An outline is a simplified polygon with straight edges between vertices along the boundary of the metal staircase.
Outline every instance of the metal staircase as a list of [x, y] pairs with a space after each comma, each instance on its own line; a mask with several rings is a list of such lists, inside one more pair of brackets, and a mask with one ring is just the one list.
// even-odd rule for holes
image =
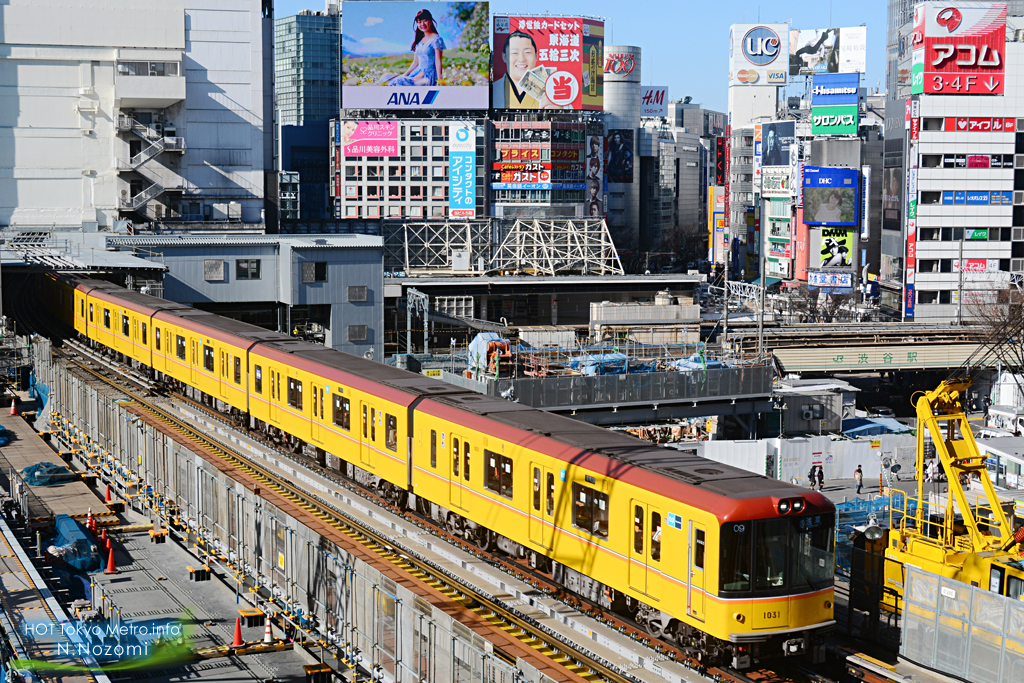
[[151, 159], [166, 151], [183, 153], [185, 149], [185, 142], [183, 137], [165, 137], [161, 131], [140, 123], [130, 116], [120, 115], [117, 121], [117, 129], [121, 132], [131, 132], [150, 144], [137, 154], [128, 159], [117, 159], [117, 171], [136, 171], [151, 184], [143, 191], [131, 197], [122, 197], [118, 205], [121, 210], [138, 211], [154, 198], [169, 189], [181, 189], [166, 187], [141, 169]]

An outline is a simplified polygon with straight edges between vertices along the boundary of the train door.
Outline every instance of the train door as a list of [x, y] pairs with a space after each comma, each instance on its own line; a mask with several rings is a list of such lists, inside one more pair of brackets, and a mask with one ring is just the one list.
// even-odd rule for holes
[[228, 386], [231, 361], [231, 354], [221, 350], [220, 353], [220, 375], [217, 383], [219, 388], [220, 396], [221, 400], [228, 402]]
[[375, 446], [377, 426], [376, 427], [377, 413], [376, 409], [365, 402], [362, 402], [361, 407], [362, 430], [361, 434], [360, 461], [361, 465], [365, 467], [372, 467], [372, 460], [373, 450]]
[[[462, 453], [461, 449], [464, 442], [464, 438], [452, 432], [451, 439], [451, 449], [449, 461], [451, 466], [449, 472], [450, 480], [450, 499], [451, 505], [458, 508], [462, 508]], [[468, 443], [466, 446], [468, 450]]]
[[200, 382], [199, 359], [199, 341], [194, 338], [190, 338], [191, 353], [190, 360], [190, 373], [192, 381], [192, 386], [197, 387], [205, 386]]
[[271, 366], [269, 370], [270, 384], [269, 419], [273, 422], [279, 422], [279, 403], [282, 399], [280, 394], [281, 390], [280, 373]]
[[322, 425], [324, 404], [323, 389], [317, 383], [312, 383], [312, 407], [311, 436], [312, 440], [318, 443], [322, 443]]
[[629, 559], [629, 583], [632, 588], [648, 595], [656, 601], [660, 593], [661, 561], [662, 516], [659, 510], [641, 501], [634, 499], [631, 504], [633, 519], [633, 534]]
[[705, 575], [705, 567], [706, 531], [704, 525], [692, 522], [689, 526], [689, 543], [688, 564], [689, 578], [687, 592], [687, 603], [690, 616], [701, 621], [705, 620], [705, 595], [704, 591]]
[[534, 462], [531, 467], [532, 485], [532, 498], [530, 510], [530, 541], [547, 549], [551, 549], [554, 531], [555, 497], [555, 479], [553, 470]]

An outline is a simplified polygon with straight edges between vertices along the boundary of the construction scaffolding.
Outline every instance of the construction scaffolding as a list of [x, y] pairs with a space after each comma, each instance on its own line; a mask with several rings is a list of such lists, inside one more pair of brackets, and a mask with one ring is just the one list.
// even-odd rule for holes
[[575, 272], [582, 274], [621, 275], [624, 271], [604, 219], [534, 219], [530, 220], [516, 220], [512, 228], [504, 238], [491, 263], [491, 269], [500, 272], [523, 272], [536, 275], [555, 275], [560, 273]]
[[401, 271], [408, 275], [445, 271], [455, 274], [472, 272], [482, 258], [485, 269], [489, 266], [497, 239], [490, 219], [477, 221], [389, 222], [383, 223], [384, 250], [384, 270], [392, 272]]

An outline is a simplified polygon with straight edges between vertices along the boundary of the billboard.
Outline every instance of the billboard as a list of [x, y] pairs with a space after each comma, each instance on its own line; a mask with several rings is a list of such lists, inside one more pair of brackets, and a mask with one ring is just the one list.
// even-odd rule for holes
[[784, 167], [767, 169], [762, 175], [761, 184], [761, 194], [765, 197], [787, 197], [792, 196], [791, 177], [788, 168]]
[[847, 289], [852, 288], [852, 273], [816, 272], [810, 270], [807, 275], [808, 286], [812, 288], [832, 288]]
[[855, 230], [847, 228], [822, 228], [820, 246], [820, 268], [843, 268], [850, 267], [853, 261], [854, 237]]
[[811, 119], [812, 123], [811, 135], [857, 135], [859, 126], [859, 107], [855, 105], [821, 106], [813, 106]]
[[449, 214], [454, 217], [476, 218], [476, 133], [474, 124], [461, 121], [452, 121], [448, 123], [449, 133]]
[[604, 216], [603, 196], [604, 182], [604, 137], [599, 135], [588, 135], [587, 139], [585, 168], [587, 189], [585, 215], [591, 217]]
[[812, 79], [812, 106], [858, 105], [860, 74], [815, 74]]
[[801, 30], [793, 30], [789, 32], [789, 75], [795, 76], [800, 75], [847, 73], [863, 73], [866, 69], [866, 27], [859, 27]]
[[430, 9], [424, 9], [422, 3], [377, 1], [373, 2], [345, 2], [342, 42], [342, 109], [485, 109], [489, 107], [488, 78], [490, 59], [486, 30], [479, 27], [488, 25], [489, 7], [488, 2], [430, 2]]
[[717, 137], [715, 140], [715, 175], [714, 184], [718, 186], [725, 186], [726, 156], [726, 137]]
[[923, 44], [924, 55], [923, 94], [976, 95], [1000, 95], [1004, 94], [1007, 3], [961, 2], [925, 2], [914, 9], [915, 45]]
[[892, 230], [902, 230], [902, 199], [904, 179], [903, 167], [891, 167], [883, 169], [883, 207], [882, 228]]
[[857, 225], [859, 169], [807, 166], [804, 170], [804, 223], [810, 225], [842, 225], [853, 226]]
[[791, 149], [796, 141], [795, 132], [795, 122], [789, 121], [762, 124], [762, 144], [761, 167], [782, 166], [790, 167], [790, 157]]
[[641, 103], [640, 116], [645, 117], [664, 117], [668, 115], [667, 106], [667, 87], [663, 86], [641, 86]]
[[343, 157], [375, 156], [392, 157], [399, 156], [399, 123], [395, 121], [365, 121], [343, 120], [338, 128]]
[[753, 152], [752, 164], [753, 172], [753, 179], [755, 184], [761, 179], [762, 153], [762, 124], [754, 124]]
[[493, 46], [494, 54], [492, 74], [493, 107], [497, 109], [566, 109], [599, 111], [603, 109], [603, 63], [604, 25], [602, 21], [572, 17], [554, 17], [495, 16], [494, 21]]
[[605, 171], [609, 182], [618, 183], [633, 183], [634, 154], [634, 129], [612, 129], [608, 131]]
[[730, 60], [729, 85], [786, 85], [789, 76], [785, 57], [789, 52], [789, 29], [787, 24], [734, 24], [730, 29]]

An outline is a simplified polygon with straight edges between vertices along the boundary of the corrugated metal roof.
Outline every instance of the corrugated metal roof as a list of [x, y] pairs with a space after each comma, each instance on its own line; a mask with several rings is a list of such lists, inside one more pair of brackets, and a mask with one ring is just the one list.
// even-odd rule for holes
[[315, 236], [292, 236], [232, 234], [216, 235], [201, 235], [184, 234], [180, 235], [162, 235], [124, 236], [108, 237], [108, 244], [129, 247], [218, 246], [259, 246], [288, 244], [292, 249], [343, 248], [383, 248], [383, 238], [378, 236], [351, 234]]

